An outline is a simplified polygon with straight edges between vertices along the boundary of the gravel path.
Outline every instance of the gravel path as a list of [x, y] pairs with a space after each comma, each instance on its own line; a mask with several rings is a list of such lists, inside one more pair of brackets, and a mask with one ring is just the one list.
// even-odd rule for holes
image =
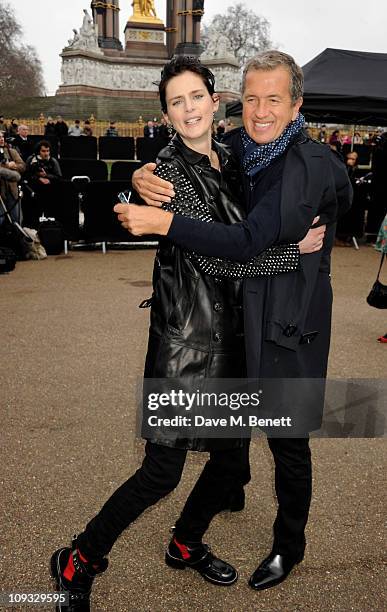
[[[150, 282], [153, 250], [101, 252], [71, 252], [69, 256], [51, 257], [44, 261], [19, 263], [12, 274], [0, 277], [1, 343], [1, 525], [0, 591], [52, 591], [46, 566], [51, 552], [83, 527], [114, 489], [135, 470], [142, 458], [142, 442], [135, 439], [134, 396], [143, 370], [149, 311], [136, 308], [151, 292]], [[307, 533], [308, 543], [306, 558], [281, 587], [260, 593], [251, 592], [245, 581], [271, 547], [271, 526], [275, 511], [271, 456], [263, 439], [253, 441], [251, 456], [253, 478], [248, 488], [245, 512], [217, 516], [206, 538], [216, 553], [239, 567], [240, 581], [228, 590], [212, 586], [192, 571], [178, 572], [164, 566], [163, 553], [169, 538], [168, 531], [200, 471], [205, 457], [191, 453], [179, 488], [130, 527], [113, 549], [110, 570], [96, 582], [92, 611], [117, 612], [259, 611], [266, 612], [376, 612], [385, 610], [382, 567], [383, 485], [383, 439], [316, 439], [311, 442], [314, 459], [314, 496]], [[387, 346], [376, 343], [376, 338], [387, 331], [386, 312], [370, 309], [364, 301], [376, 274], [379, 255], [367, 246], [358, 251], [336, 248], [333, 259], [333, 278], [335, 297], [330, 373], [332, 377], [386, 378]]]

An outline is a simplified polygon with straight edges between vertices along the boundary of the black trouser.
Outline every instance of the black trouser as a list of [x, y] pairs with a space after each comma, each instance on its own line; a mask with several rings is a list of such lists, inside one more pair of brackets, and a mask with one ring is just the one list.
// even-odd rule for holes
[[[117, 489], [104, 505], [101, 510], [88, 524], [84, 532], [77, 537], [77, 544], [82, 553], [91, 561], [98, 559], [109, 553], [114, 543], [123, 531], [148, 508], [170, 493], [180, 481], [187, 454], [187, 450], [168, 447], [147, 442], [145, 449], [145, 457], [141, 466], [134, 475]], [[175, 536], [182, 542], [200, 542], [213, 517], [222, 509], [234, 487], [247, 483], [246, 474], [248, 470], [248, 443], [241, 448], [211, 451], [210, 457], [192, 491], [176, 524]]]
[[297, 558], [303, 556], [305, 545], [304, 531], [308, 518], [312, 489], [312, 475], [311, 456], [308, 438], [268, 438], [268, 442], [275, 461], [275, 486], [278, 503], [277, 516], [273, 526], [274, 534], [273, 552]]

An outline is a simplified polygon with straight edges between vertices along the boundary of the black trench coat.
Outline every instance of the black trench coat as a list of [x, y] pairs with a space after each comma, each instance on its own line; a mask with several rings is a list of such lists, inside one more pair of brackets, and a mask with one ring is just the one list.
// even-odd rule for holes
[[[244, 286], [244, 306], [247, 372], [249, 377], [310, 379], [326, 377], [330, 338], [332, 292], [330, 284], [330, 256], [334, 238], [336, 220], [350, 208], [352, 191], [345, 165], [329, 147], [313, 141], [301, 130], [283, 157], [280, 178], [274, 185], [265, 185], [265, 191], [260, 193], [257, 186], [244, 177], [244, 189], [248, 202], [249, 216], [245, 222], [232, 226], [199, 223], [198, 221], [175, 216], [168, 236], [178, 245], [195, 250], [207, 256], [222, 256], [237, 261], [246, 261], [267, 246], [267, 240], [273, 240], [273, 227], [280, 221], [274, 232], [278, 244], [299, 241], [307, 232], [315, 216], [320, 215], [320, 223], [327, 223], [327, 231], [321, 252], [301, 256], [301, 266], [299, 270], [269, 278], [246, 279]], [[309, 422], [309, 430], [319, 426], [323, 406], [324, 394], [321, 386], [313, 404], [314, 412]], [[227, 137], [236, 154], [241, 156], [242, 148], [239, 129]], [[278, 383], [276, 401], [279, 406], [292, 405], [292, 400]], [[309, 397], [301, 408], [310, 411]]]

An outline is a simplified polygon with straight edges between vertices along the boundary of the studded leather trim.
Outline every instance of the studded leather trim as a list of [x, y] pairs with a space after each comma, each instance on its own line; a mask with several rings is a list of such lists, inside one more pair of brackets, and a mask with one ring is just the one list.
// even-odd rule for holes
[[[204, 256], [190, 251], [185, 251], [185, 256], [196, 263], [201, 271], [209, 275], [229, 279], [235, 279], [277, 275], [281, 273], [298, 270], [300, 253], [298, 243], [271, 247], [245, 264], [224, 259]], [[175, 196], [169, 204], [163, 204], [163, 209], [194, 219], [209, 223], [214, 222], [208, 206], [200, 197], [188, 177], [181, 172], [172, 164], [160, 162], [154, 173], [161, 178], [174, 184]]]

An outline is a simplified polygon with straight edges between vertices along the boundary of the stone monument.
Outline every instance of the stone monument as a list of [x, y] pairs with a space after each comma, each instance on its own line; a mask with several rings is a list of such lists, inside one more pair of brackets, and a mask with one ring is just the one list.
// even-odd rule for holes
[[210, 31], [209, 36], [209, 41], [205, 51], [200, 58], [203, 63], [211, 69], [215, 76], [216, 82], [216, 89], [220, 96], [222, 101], [228, 102], [239, 98], [239, 94], [241, 81], [241, 73], [238, 61], [231, 47], [230, 41], [225, 34]]
[[[131, 106], [144, 115], [159, 113], [157, 84], [160, 78], [161, 70], [168, 58], [175, 54], [200, 55], [203, 50], [200, 44], [200, 22], [204, 12], [204, 2], [199, 0], [167, 0], [167, 28], [157, 14], [153, 0], [132, 0], [133, 13], [125, 25], [125, 46], [123, 50], [119, 37], [119, 0], [91, 0], [92, 16], [84, 9], [83, 21], [79, 31], [74, 28], [72, 37], [62, 52], [62, 81], [56, 96], [71, 98], [66, 104], [69, 108], [79, 109], [78, 114], [102, 116], [127, 117]], [[217, 89], [224, 101], [237, 99], [239, 87], [239, 70], [237, 61], [231, 52], [226, 37], [219, 38], [210, 42], [202, 61], [214, 71], [217, 81]], [[63, 115], [64, 101], [60, 106]]]
[[153, 0], [133, 0], [133, 14], [126, 23], [125, 34], [126, 45], [124, 51], [118, 38], [119, 24], [118, 18], [119, 10], [119, 1], [115, 0], [114, 4], [92, 0], [94, 20], [86, 9], [80, 31], [73, 29], [74, 35], [62, 52], [62, 81], [56, 95], [74, 96], [143, 98], [157, 99], [157, 82], [160, 78], [161, 68], [167, 60], [167, 48], [165, 44], [164, 24], [157, 16]]

